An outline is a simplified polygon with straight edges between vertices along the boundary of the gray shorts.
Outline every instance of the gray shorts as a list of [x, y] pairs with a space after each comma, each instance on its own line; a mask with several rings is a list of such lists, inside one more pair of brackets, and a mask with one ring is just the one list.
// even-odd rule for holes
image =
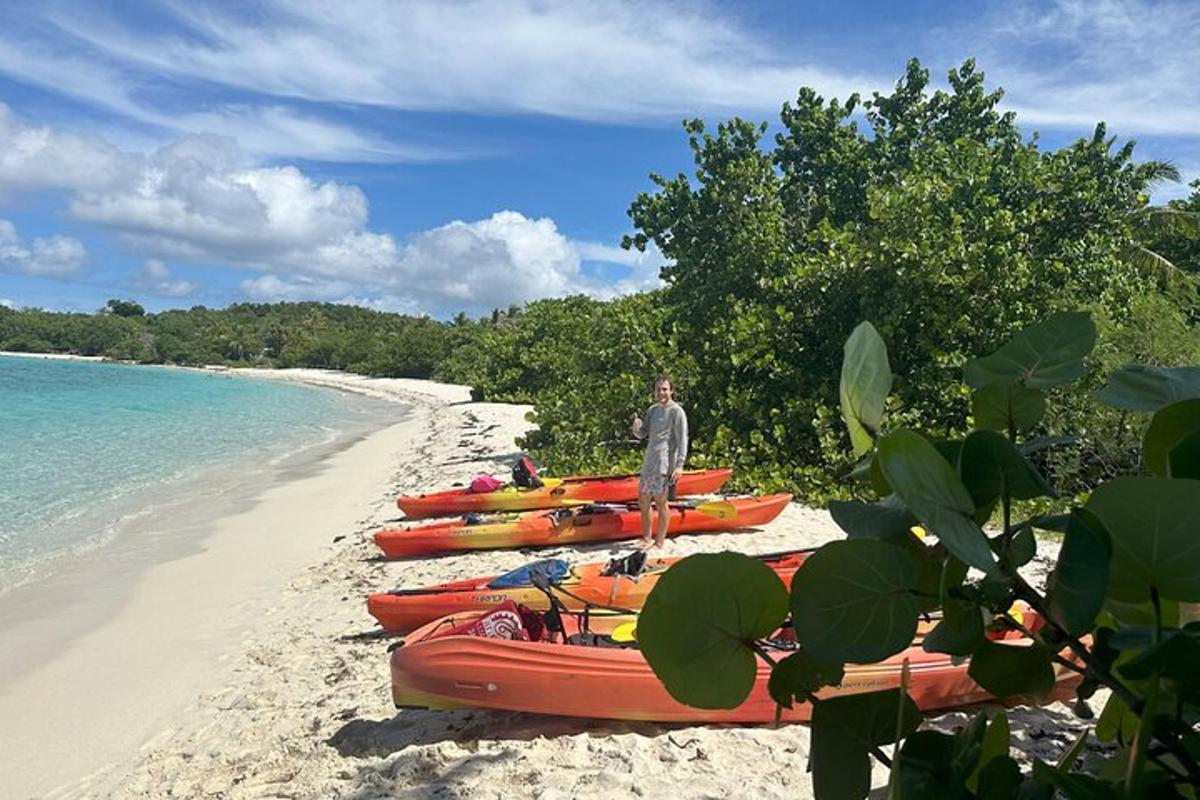
[[641, 473], [639, 481], [639, 494], [657, 497], [657, 496], [669, 493], [672, 487], [670, 481], [670, 476], [665, 474], [652, 474]]

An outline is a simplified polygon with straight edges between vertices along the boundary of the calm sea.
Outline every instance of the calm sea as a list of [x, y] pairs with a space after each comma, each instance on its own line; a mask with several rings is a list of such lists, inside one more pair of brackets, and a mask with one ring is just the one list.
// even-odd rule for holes
[[403, 411], [396, 405], [312, 387], [217, 373], [93, 362], [0, 356], [0, 593], [101, 544], [116, 534], [122, 521], [152, 512], [156, 501], [217, 483], [257, 469], [265, 470], [318, 445], [395, 421]]

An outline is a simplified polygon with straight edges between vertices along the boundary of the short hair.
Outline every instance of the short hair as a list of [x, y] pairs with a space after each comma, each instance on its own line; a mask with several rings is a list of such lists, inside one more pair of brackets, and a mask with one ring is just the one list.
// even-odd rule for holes
[[655, 389], [662, 383], [666, 383], [670, 385], [673, 392], [675, 388], [675, 384], [671, 376], [665, 373], [660, 373], [655, 379], [653, 385]]

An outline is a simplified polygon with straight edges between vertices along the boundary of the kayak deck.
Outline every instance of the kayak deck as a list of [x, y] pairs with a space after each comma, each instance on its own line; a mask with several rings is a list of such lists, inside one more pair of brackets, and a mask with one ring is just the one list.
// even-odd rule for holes
[[[386, 556], [396, 558], [430, 555], [435, 553], [504, 548], [562, 546], [583, 542], [629, 540], [641, 536], [641, 515], [635, 507], [626, 506], [626, 510], [582, 508], [545, 511], [522, 514], [511, 520], [470, 524], [461, 519], [445, 522], [382, 530], [373, 536], [377, 545]], [[731, 498], [726, 501], [732, 507], [733, 515], [705, 513], [704, 509], [680, 504], [671, 505], [668, 535], [724, 531], [767, 524], [778, 516], [792, 498], [791, 494], [783, 493], [762, 497]]]

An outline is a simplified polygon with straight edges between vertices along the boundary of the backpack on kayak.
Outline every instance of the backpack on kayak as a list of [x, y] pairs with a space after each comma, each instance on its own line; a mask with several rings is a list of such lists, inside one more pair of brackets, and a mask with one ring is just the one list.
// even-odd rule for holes
[[521, 456], [514, 465], [512, 472], [513, 482], [518, 487], [531, 489], [536, 488], [542, 488], [543, 482], [539, 477], [538, 472], [532, 461], [527, 456]]

